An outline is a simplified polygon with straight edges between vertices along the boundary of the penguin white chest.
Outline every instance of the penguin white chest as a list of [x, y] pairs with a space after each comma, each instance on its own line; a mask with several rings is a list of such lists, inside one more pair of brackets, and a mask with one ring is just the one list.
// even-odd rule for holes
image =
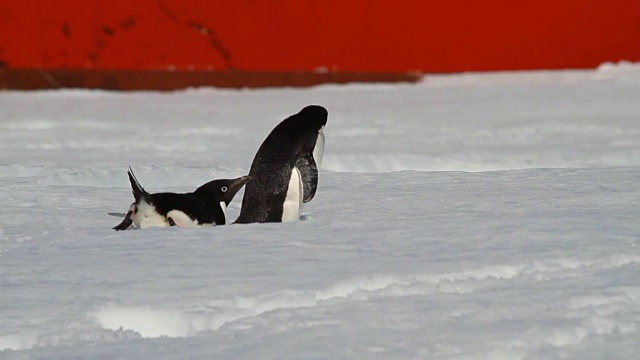
[[153, 205], [150, 204], [145, 201], [140, 201], [137, 205], [137, 210], [136, 214], [132, 218], [133, 222], [140, 229], [148, 227], [168, 227], [169, 225], [166, 217], [158, 213]]
[[200, 225], [197, 221], [192, 219], [187, 215], [183, 212], [179, 210], [172, 210], [167, 213], [167, 219], [171, 219], [175, 225], [175, 226], [183, 228], [189, 228], [200, 227]]
[[318, 170], [320, 169], [323, 159], [324, 150], [325, 142], [325, 136], [323, 131], [324, 127], [324, 125], [323, 125], [318, 132], [318, 136], [314, 148], [313, 152], [313, 156], [317, 166]]
[[144, 201], [140, 201], [137, 207], [137, 212], [132, 219], [135, 225], [140, 229], [150, 227], [169, 227], [170, 225], [169, 219], [171, 219], [176, 226], [183, 228], [192, 228], [202, 226], [197, 221], [192, 219], [182, 211], [178, 210], [172, 210], [168, 212], [166, 216], [164, 216], [158, 213], [154, 206]]
[[293, 221], [299, 219], [303, 204], [303, 186], [301, 174], [297, 167], [293, 167], [285, 200], [283, 205], [282, 222]]

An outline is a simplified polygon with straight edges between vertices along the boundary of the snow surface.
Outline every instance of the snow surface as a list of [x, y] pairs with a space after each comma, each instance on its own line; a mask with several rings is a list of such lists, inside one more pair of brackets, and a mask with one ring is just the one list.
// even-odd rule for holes
[[[0, 359], [637, 359], [640, 352], [640, 71], [635, 64], [608, 64], [595, 71], [538, 72], [428, 76], [419, 85], [331, 85], [305, 89], [225, 90], [205, 89], [167, 93], [82, 91], [0, 92]], [[301, 221], [279, 224], [235, 225], [196, 229], [154, 228], [121, 233], [110, 229], [122, 220], [107, 213], [126, 212], [132, 200], [125, 169], [131, 164], [142, 185], [151, 191], [191, 191], [210, 179], [245, 175], [260, 143], [278, 122], [309, 104], [323, 104], [329, 111], [325, 156], [316, 198], [305, 206]], [[238, 215], [242, 191], [228, 207], [231, 219]]]

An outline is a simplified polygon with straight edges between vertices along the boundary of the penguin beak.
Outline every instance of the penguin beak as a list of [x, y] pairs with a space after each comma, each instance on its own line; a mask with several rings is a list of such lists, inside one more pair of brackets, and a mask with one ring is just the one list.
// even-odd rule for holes
[[253, 179], [251, 178], [253, 177], [246, 175], [248, 176], [243, 176], [232, 181], [229, 188], [229, 193], [234, 195], [238, 191], [246, 184]]

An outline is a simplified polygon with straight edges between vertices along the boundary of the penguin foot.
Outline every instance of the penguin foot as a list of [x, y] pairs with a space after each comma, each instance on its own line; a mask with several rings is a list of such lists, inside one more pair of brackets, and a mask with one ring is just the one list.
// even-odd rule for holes
[[132, 204], [129, 210], [125, 216], [121, 223], [114, 227], [113, 228], [114, 230], [119, 231], [123, 231], [128, 229], [132, 226], [133, 222], [132, 218], [134, 213], [136, 209], [135, 204]]

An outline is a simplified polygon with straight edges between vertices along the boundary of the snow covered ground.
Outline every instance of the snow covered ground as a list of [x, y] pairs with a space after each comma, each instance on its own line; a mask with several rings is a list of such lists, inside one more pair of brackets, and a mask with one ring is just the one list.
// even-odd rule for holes
[[[606, 65], [595, 71], [541, 72], [428, 76], [418, 85], [329, 85], [309, 89], [221, 90], [207, 89], [165, 93], [116, 93], [78, 90], [0, 93], [0, 359], [635, 359], [640, 350], [640, 67], [632, 65]], [[149, 191], [190, 191], [210, 179], [245, 175], [261, 141], [278, 122], [309, 104], [323, 104], [329, 111], [325, 159], [315, 200], [305, 206], [301, 221], [282, 224], [255, 224], [196, 229], [156, 228], [124, 232], [110, 230], [121, 220], [107, 213], [126, 211], [132, 200], [125, 169], [131, 164], [141, 182]], [[243, 193], [238, 194], [229, 210], [235, 220]]]

